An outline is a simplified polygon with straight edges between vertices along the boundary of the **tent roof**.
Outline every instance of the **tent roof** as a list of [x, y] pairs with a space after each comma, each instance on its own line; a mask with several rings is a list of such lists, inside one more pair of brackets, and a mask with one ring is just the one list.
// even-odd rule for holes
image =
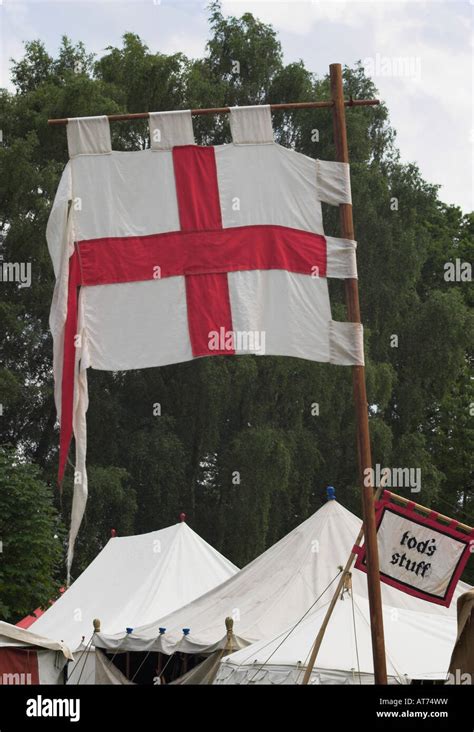
[[238, 568], [206, 542], [185, 523], [181, 522], [161, 530], [134, 536], [111, 538], [105, 547], [71, 586], [32, 626], [35, 631], [48, 637], [62, 639], [74, 650], [80, 645], [82, 637], [89, 641], [93, 630], [93, 619], [100, 619], [102, 628], [110, 632], [116, 632], [149, 622], [153, 619], [169, 613], [215, 587], [237, 572]]
[[36, 647], [43, 649], [62, 652], [66, 658], [73, 660], [72, 653], [67, 645], [61, 642], [51, 640], [30, 631], [2, 621], [0, 621], [0, 648], [27, 648]]
[[[361, 520], [334, 500], [330, 500], [309, 518], [239, 572], [218, 587], [175, 612], [156, 617], [155, 621], [136, 629], [128, 636], [123, 633], [109, 634], [104, 624], [104, 631], [95, 638], [96, 645], [112, 649], [129, 650], [155, 649], [170, 654], [179, 642], [179, 651], [209, 653], [225, 644], [225, 616], [234, 617], [234, 633], [240, 646], [266, 638], [271, 638], [304, 615], [321, 596], [316, 608], [329, 601], [339, 567], [345, 565], [361, 526]], [[449, 609], [422, 601], [383, 583], [382, 592], [384, 604], [402, 609], [415, 610], [443, 617], [455, 616], [455, 602]], [[362, 597], [367, 597], [367, 582], [365, 573], [353, 570], [353, 590]], [[459, 583], [455, 597], [468, 588], [464, 583]], [[183, 638], [182, 628], [190, 628], [190, 634]], [[159, 627], [166, 627], [166, 634], [159, 637]]]
[[[427, 612], [393, 608], [385, 605], [383, 609], [385, 642], [387, 659], [387, 673], [391, 680], [405, 683], [412, 679], [445, 679], [456, 634], [456, 621], [454, 617], [445, 617]], [[301, 683], [312, 646], [326, 614], [326, 606], [312, 613], [288, 635], [291, 627], [271, 639], [257, 642], [223, 659], [217, 675], [217, 683], [285, 683]], [[343, 678], [354, 677], [354, 683], [359, 683], [358, 670], [373, 683], [373, 665], [371, 641], [369, 605], [366, 598], [354, 595], [354, 606], [349, 594], [345, 594], [344, 599], [337, 602], [323, 639], [312, 676], [312, 683], [321, 683], [334, 678], [334, 672]]]

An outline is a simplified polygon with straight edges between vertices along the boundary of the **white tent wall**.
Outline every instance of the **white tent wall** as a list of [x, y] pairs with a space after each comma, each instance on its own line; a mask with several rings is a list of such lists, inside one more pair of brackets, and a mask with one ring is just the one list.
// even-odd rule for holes
[[61, 685], [65, 683], [65, 660], [59, 652], [53, 654], [49, 651], [45, 650], [43, 651], [38, 651], [39, 677], [39, 681], [41, 685], [47, 684], [56, 685]]
[[[445, 680], [456, 629], [456, 619], [425, 612], [395, 608], [385, 605], [383, 611], [388, 680], [393, 684], [405, 684], [413, 680]], [[221, 660], [214, 684], [301, 684], [312, 646], [324, 619], [327, 607], [323, 607], [311, 614], [296, 627], [292, 626], [270, 640], [260, 641]], [[337, 602], [325, 633], [310, 681], [314, 684], [374, 684], [369, 608], [367, 599], [346, 593]]]
[[95, 683], [101, 685], [133, 685], [133, 682], [128, 680], [125, 676], [102, 651], [96, 648], [95, 655]]
[[[153, 623], [135, 628], [131, 634], [103, 632], [94, 640], [97, 646], [116, 651], [142, 651], [155, 650], [170, 654], [177, 650], [188, 653], [211, 653], [226, 644], [224, 619], [228, 616], [234, 618], [234, 633], [240, 648], [262, 639], [270, 639], [298, 620], [313, 607], [318, 608], [329, 601], [336, 587], [336, 578], [340, 567], [345, 565], [361, 526], [361, 521], [335, 500], [330, 500], [313, 515], [235, 575], [216, 588], [175, 612], [157, 618]], [[458, 595], [467, 590], [467, 584], [459, 582], [450, 609], [422, 601], [382, 583], [382, 597], [384, 605], [402, 610], [418, 611], [436, 617], [447, 618], [456, 616], [455, 601]], [[361, 597], [367, 597], [367, 576], [355, 569], [352, 577], [354, 592]], [[159, 627], [166, 628], [166, 634], [160, 635]], [[189, 633], [183, 637], [183, 628], [190, 628]]]

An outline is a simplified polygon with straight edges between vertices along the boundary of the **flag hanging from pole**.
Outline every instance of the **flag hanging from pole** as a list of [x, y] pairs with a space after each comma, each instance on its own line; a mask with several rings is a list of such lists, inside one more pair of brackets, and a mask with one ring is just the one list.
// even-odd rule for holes
[[348, 164], [313, 159], [274, 143], [270, 106], [232, 108], [230, 115], [232, 144], [204, 147], [195, 145], [190, 111], [150, 113], [150, 149], [130, 152], [112, 151], [108, 117], [69, 119], [67, 129], [70, 159], [63, 173], [47, 227], [48, 245], [56, 276], [50, 323], [54, 341], [55, 398], [61, 426], [59, 480], [63, 477], [71, 437], [75, 437], [76, 467], [68, 562], [70, 567], [74, 542], [84, 512], [87, 495], [86, 452], [87, 368], [121, 371], [183, 362], [204, 356], [252, 353], [296, 357], [342, 365], [364, 364], [362, 325], [332, 320], [327, 278], [356, 278], [356, 242], [324, 235], [321, 202], [336, 205], [351, 202]]
[[[449, 607], [454, 591], [474, 547], [474, 529], [467, 533], [458, 529], [458, 522], [453, 519], [449, 525], [439, 521], [437, 511], [432, 511], [426, 516], [417, 511], [413, 502], [408, 502], [405, 508], [395, 503], [389, 491], [384, 491], [382, 498], [376, 505], [376, 519], [381, 581], [411, 595], [433, 603]], [[365, 545], [353, 548], [357, 556], [355, 568], [367, 572]]]

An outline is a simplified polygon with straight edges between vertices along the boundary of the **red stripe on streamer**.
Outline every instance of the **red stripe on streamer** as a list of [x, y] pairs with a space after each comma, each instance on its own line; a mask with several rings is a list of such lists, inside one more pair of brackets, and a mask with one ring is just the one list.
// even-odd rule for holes
[[75, 345], [75, 336], [77, 332], [78, 310], [78, 289], [81, 279], [78, 253], [76, 249], [69, 261], [69, 273], [67, 307], [67, 316], [65, 324], [64, 336], [61, 403], [60, 444], [58, 479], [60, 485], [63, 479], [73, 431], [73, 414], [75, 363], [76, 356]]
[[[173, 148], [173, 159], [180, 224], [182, 232], [208, 229], [222, 229], [222, 223], [214, 148], [189, 145]], [[186, 276], [186, 289], [188, 324], [193, 356], [216, 355], [220, 352], [210, 350], [209, 341], [210, 334], [223, 328], [227, 331], [232, 331], [232, 320], [228, 287], [227, 272]], [[202, 252], [194, 240], [194, 252], [199, 258]], [[230, 354], [236, 353], [233, 348], [225, 352]]]

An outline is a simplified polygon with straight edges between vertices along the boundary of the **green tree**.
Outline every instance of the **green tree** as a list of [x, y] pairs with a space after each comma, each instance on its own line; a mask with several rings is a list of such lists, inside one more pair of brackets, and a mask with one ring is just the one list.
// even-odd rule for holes
[[59, 587], [58, 567], [63, 557], [64, 528], [53, 504], [50, 489], [41, 478], [39, 469], [34, 465], [19, 460], [12, 449], [0, 448], [0, 615], [2, 619], [14, 623], [37, 607], [47, 605], [49, 600], [57, 596]]

